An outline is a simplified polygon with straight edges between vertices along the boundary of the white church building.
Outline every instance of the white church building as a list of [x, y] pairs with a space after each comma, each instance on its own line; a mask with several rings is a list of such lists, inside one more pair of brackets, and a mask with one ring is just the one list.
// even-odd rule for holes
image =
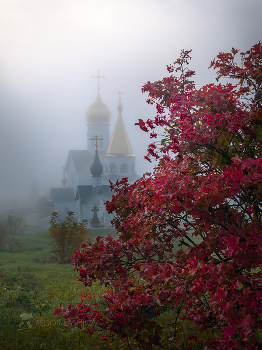
[[104, 203], [112, 197], [109, 181], [116, 182], [117, 179], [121, 179], [127, 177], [130, 183], [135, 182], [139, 177], [136, 173], [136, 156], [133, 152], [124, 123], [122, 115], [123, 108], [119, 92], [119, 102], [117, 107], [118, 113], [118, 117], [111, 138], [109, 130], [111, 119], [111, 113], [109, 107], [102, 101], [98, 88], [98, 94], [95, 101], [88, 107], [86, 113], [87, 135], [87, 150], [70, 150], [65, 164], [61, 188], [52, 188], [50, 192], [50, 203], [52, 206], [52, 210], [58, 212], [61, 219], [66, 216], [68, 211], [73, 211], [77, 220], [88, 219], [88, 227], [109, 227], [112, 217], [107, 213]]

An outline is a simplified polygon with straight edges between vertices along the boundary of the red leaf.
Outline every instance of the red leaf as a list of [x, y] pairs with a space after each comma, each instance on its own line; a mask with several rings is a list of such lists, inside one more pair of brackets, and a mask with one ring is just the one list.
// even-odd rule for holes
[[242, 169], [246, 169], [244, 168], [250, 169], [255, 162], [255, 160], [253, 159], [247, 158], [249, 159], [246, 159], [244, 160], [242, 165]]
[[226, 255], [231, 257], [234, 253], [236, 254], [242, 251], [242, 249], [243, 248], [239, 247], [239, 241], [240, 237], [233, 235], [231, 235], [227, 237], [223, 237], [223, 239], [228, 247], [229, 247], [226, 252]]
[[242, 321], [238, 326], [239, 327], [241, 327], [248, 326], [251, 320], [250, 314], [248, 314]]
[[241, 163], [241, 160], [238, 155], [234, 155], [236, 156], [232, 158], [232, 161], [237, 164]]
[[64, 310], [62, 309], [56, 309], [53, 314], [54, 315], [56, 315], [62, 312]]
[[231, 325], [227, 327], [223, 327], [221, 328], [222, 330], [224, 335], [231, 337], [233, 337], [235, 332], [235, 328]]

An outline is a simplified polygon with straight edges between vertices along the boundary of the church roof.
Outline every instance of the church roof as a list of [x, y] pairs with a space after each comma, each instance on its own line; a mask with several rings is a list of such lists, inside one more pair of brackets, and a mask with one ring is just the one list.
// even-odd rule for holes
[[94, 188], [92, 185], [81, 185], [77, 186], [77, 191], [75, 200], [81, 199], [80, 200], [81, 204], [85, 203], [89, 198], [95, 194], [100, 191], [104, 192], [110, 199], [111, 197], [111, 190], [109, 185], [104, 185], [97, 187]]
[[51, 188], [50, 195], [50, 199], [55, 202], [64, 202], [73, 201], [75, 197], [73, 188]]
[[87, 124], [99, 123], [103, 123], [110, 124], [111, 118], [111, 112], [109, 108], [102, 100], [98, 90], [98, 94], [96, 99], [88, 108], [86, 112], [86, 118]]
[[107, 150], [107, 154], [108, 156], [113, 155], [132, 155], [134, 156], [128, 136], [126, 130], [122, 116], [122, 106], [121, 102], [119, 102], [118, 109], [118, 118], [115, 125], [109, 145]]
[[65, 172], [68, 168], [69, 163], [71, 155], [73, 162], [75, 166], [76, 171], [78, 171], [80, 170], [93, 160], [93, 155], [87, 150], [70, 150], [68, 156], [67, 161], [65, 167]]

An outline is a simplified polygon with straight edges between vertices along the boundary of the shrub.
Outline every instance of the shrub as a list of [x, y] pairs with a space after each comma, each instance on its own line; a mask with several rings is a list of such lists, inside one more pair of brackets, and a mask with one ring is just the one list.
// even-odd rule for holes
[[49, 230], [52, 238], [51, 244], [52, 246], [52, 251], [56, 256], [58, 261], [62, 263], [67, 263], [71, 261], [73, 255], [76, 251], [81, 245], [86, 237], [87, 230], [86, 228], [87, 224], [87, 220], [83, 220], [81, 223], [77, 223], [74, 219], [74, 213], [69, 211], [63, 222], [60, 222], [57, 211], [52, 213], [50, 224], [51, 225]]
[[[262, 281], [262, 69], [262, 44], [259, 42], [246, 52], [241, 53], [241, 66], [237, 64], [235, 57], [238, 52], [234, 47], [230, 53], [220, 53], [211, 64], [217, 71], [217, 79], [224, 76], [232, 81], [226, 84], [208, 84], [197, 90], [192, 79], [194, 72], [188, 69], [191, 51], [182, 51], [179, 59], [167, 67], [170, 76], [153, 83], [148, 82], [142, 90], [149, 93], [148, 103], [156, 105], [157, 113], [155, 119], [139, 120], [138, 125], [154, 139], [160, 127], [161, 143], [150, 143], [147, 158], [154, 157], [160, 161], [152, 174], [146, 174], [131, 186], [125, 178], [114, 186], [115, 193], [111, 202], [107, 203], [108, 212], [115, 214], [113, 222], [118, 234], [115, 239], [98, 237], [96, 242], [88, 242], [76, 253], [74, 263], [79, 272], [79, 278], [87, 287], [98, 281], [109, 288], [101, 297], [107, 301], [107, 308], [103, 309], [88, 296], [82, 295], [81, 302], [74, 307], [70, 305], [67, 310], [62, 307], [54, 312], [61, 313], [72, 325], [76, 325], [79, 319], [86, 322], [86, 331], [92, 335], [97, 328], [119, 335], [120, 339], [128, 341], [130, 336], [137, 341], [139, 349], [151, 349], [164, 343], [164, 338], [184, 341], [179, 348], [189, 348], [187, 341], [194, 341], [196, 345], [202, 340], [204, 349], [261, 349]], [[170, 310], [171, 332], [159, 322], [158, 317], [152, 318], [152, 313], [160, 315], [163, 309]], [[180, 324], [183, 320], [189, 323], [184, 340], [176, 330], [187, 329]], [[186, 249], [175, 252], [174, 240]], [[195, 334], [192, 324], [199, 329], [201, 335]]]

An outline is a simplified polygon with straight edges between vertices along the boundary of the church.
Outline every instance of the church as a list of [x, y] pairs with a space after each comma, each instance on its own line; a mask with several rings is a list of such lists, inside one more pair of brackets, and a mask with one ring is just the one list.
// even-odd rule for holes
[[114, 183], [117, 179], [121, 179], [127, 177], [130, 183], [134, 183], [139, 177], [136, 173], [136, 156], [133, 152], [124, 123], [122, 115], [123, 107], [121, 101], [121, 94], [119, 91], [119, 102], [117, 107], [118, 117], [111, 136], [109, 129], [111, 121], [111, 112], [107, 105], [102, 101], [98, 87], [98, 93], [96, 99], [86, 110], [87, 137], [87, 150], [70, 150], [63, 169], [62, 187], [58, 188], [51, 188], [50, 195], [50, 203], [52, 207], [52, 211], [57, 211], [61, 220], [66, 216], [68, 211], [73, 211], [76, 220], [81, 221], [84, 219], [88, 219], [88, 228], [105, 227], [110, 227], [112, 218], [107, 212], [104, 203], [112, 197], [109, 181]]

